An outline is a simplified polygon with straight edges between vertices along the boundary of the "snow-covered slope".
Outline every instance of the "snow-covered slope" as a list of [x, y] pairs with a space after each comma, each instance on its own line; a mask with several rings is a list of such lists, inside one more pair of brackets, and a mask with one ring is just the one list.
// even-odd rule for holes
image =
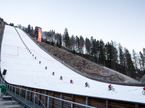
[[[144, 98], [145, 100], [145, 96], [142, 93], [142, 87], [130, 86], [115, 85], [114, 83], [113, 87], [115, 88], [115, 92], [111, 91], [108, 91], [108, 83], [105, 83], [97, 81], [92, 80], [84, 77], [74, 72], [53, 58], [38, 47], [23, 31], [17, 28], [18, 31], [21, 37], [32, 53], [29, 52], [24, 45], [21, 40], [15, 29], [15, 28], [9, 26], [5, 26], [5, 29], [2, 43], [1, 56], [1, 71], [2, 73], [4, 69], [7, 69], [7, 72], [5, 76], [5, 80], [10, 83], [13, 84], [20, 85], [24, 85], [30, 87], [45, 89], [57, 91], [64, 92], [89, 96], [99, 97], [106, 98], [121, 100], [129, 101], [134, 102], [145, 103]], [[85, 82], [89, 82], [90, 88], [86, 87], [85, 86]], [[70, 84], [70, 83], [71, 78], [73, 80], [74, 84]], [[62, 76], [64, 80], [60, 80], [60, 76]], [[53, 77], [52, 72], [56, 72], [55, 73]], [[47, 66], [47, 70], [46, 71], [45, 66]], [[41, 64], [39, 64], [39, 61], [41, 61]]]

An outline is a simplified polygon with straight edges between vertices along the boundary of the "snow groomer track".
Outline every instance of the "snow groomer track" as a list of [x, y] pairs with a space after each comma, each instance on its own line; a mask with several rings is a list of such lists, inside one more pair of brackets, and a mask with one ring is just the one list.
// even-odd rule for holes
[[[106, 83], [92, 80], [82, 76], [73, 71], [55, 59], [44, 51], [39, 47], [31, 40], [29, 36], [21, 30], [7, 25], [5, 25], [5, 26], [2, 43], [1, 48], [1, 75], [4, 69], [8, 70], [7, 71], [6, 75], [4, 76], [4, 80], [9, 84], [13, 85], [34, 91], [35, 91], [46, 94], [56, 97], [75, 102], [100, 108], [120, 108], [124, 107], [129, 108], [145, 108], [145, 97], [142, 93], [143, 87], [122, 85], [113, 84], [114, 89], [115, 87], [115, 92], [111, 91], [108, 91], [108, 87], [109, 83]], [[44, 101], [44, 97], [43, 96], [39, 96], [40, 101]], [[63, 103], [61, 103], [65, 106], [62, 108], [69, 108], [67, 104]], [[85, 87], [85, 82], [89, 83], [90, 87]], [[51, 100], [51, 101], [54, 105], [53, 107], [55, 107], [55, 101], [57, 104], [57, 101]], [[73, 84], [69, 84], [71, 79], [73, 80]], [[60, 76], [62, 76], [63, 80], [60, 80]], [[38, 100], [37, 104], [41, 105], [41, 104]], [[33, 96], [29, 94], [31, 99]], [[73, 108], [77, 107], [77, 105], [75, 106], [74, 104]], [[52, 75], [52, 72], [54, 72], [54, 75]]]

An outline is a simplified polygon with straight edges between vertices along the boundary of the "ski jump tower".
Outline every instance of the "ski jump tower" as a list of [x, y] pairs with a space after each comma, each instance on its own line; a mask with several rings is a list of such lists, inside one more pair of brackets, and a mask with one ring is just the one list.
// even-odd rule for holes
[[40, 43], [41, 41], [42, 30], [43, 29], [37, 26], [35, 28], [35, 34], [36, 40], [37, 38]]

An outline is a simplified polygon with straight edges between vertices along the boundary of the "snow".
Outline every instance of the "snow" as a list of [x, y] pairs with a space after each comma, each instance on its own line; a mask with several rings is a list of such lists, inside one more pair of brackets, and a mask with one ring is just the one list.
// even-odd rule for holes
[[[27, 46], [31, 51], [32, 53], [29, 52], [24, 45], [21, 40], [15, 29], [15, 28], [6, 25], [3, 37], [1, 52], [1, 71], [2, 73], [5, 68], [7, 72], [5, 76], [5, 80], [10, 83], [12, 84], [21, 85], [25, 85], [25, 86], [37, 88], [50, 90], [69, 93], [82, 95], [96, 97], [112, 99], [127, 101], [141, 103], [145, 103], [144, 98], [145, 100], [145, 96], [142, 93], [143, 87], [131, 86], [126, 86], [113, 84], [114, 89], [115, 87], [115, 92], [111, 91], [108, 91], [108, 83], [105, 83], [89, 79], [78, 74], [71, 70], [61, 63], [49, 55], [37, 46], [23, 31], [17, 28], [16, 28], [18, 31], [21, 37]], [[85, 82], [89, 83], [90, 87], [85, 87]], [[71, 79], [73, 80], [73, 84], [69, 84]], [[64, 80], [60, 80], [60, 76], [62, 76]], [[52, 72], [55, 72], [55, 75], [52, 75]], [[46, 71], [45, 66], [47, 66], [47, 70]], [[41, 61], [41, 64], [39, 64], [39, 61]], [[34, 54], [34, 56], [31, 55]], [[37, 57], [36, 59], [34, 58]]]

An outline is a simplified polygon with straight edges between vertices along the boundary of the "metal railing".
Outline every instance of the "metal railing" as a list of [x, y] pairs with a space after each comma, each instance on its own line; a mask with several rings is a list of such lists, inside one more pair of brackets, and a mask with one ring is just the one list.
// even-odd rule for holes
[[18, 100], [23, 102], [24, 103], [26, 107], [31, 108], [52, 108], [50, 107], [57, 108], [97, 108], [92, 106], [82, 104], [80, 103], [75, 102], [63, 99], [62, 100], [63, 95], [61, 93], [60, 98], [55, 97], [45, 94], [37, 92], [36, 92], [35, 88], [34, 91], [33, 91], [19, 87], [8, 84], [4, 84], [6, 85], [6, 93], [7, 93], [12, 96]]

